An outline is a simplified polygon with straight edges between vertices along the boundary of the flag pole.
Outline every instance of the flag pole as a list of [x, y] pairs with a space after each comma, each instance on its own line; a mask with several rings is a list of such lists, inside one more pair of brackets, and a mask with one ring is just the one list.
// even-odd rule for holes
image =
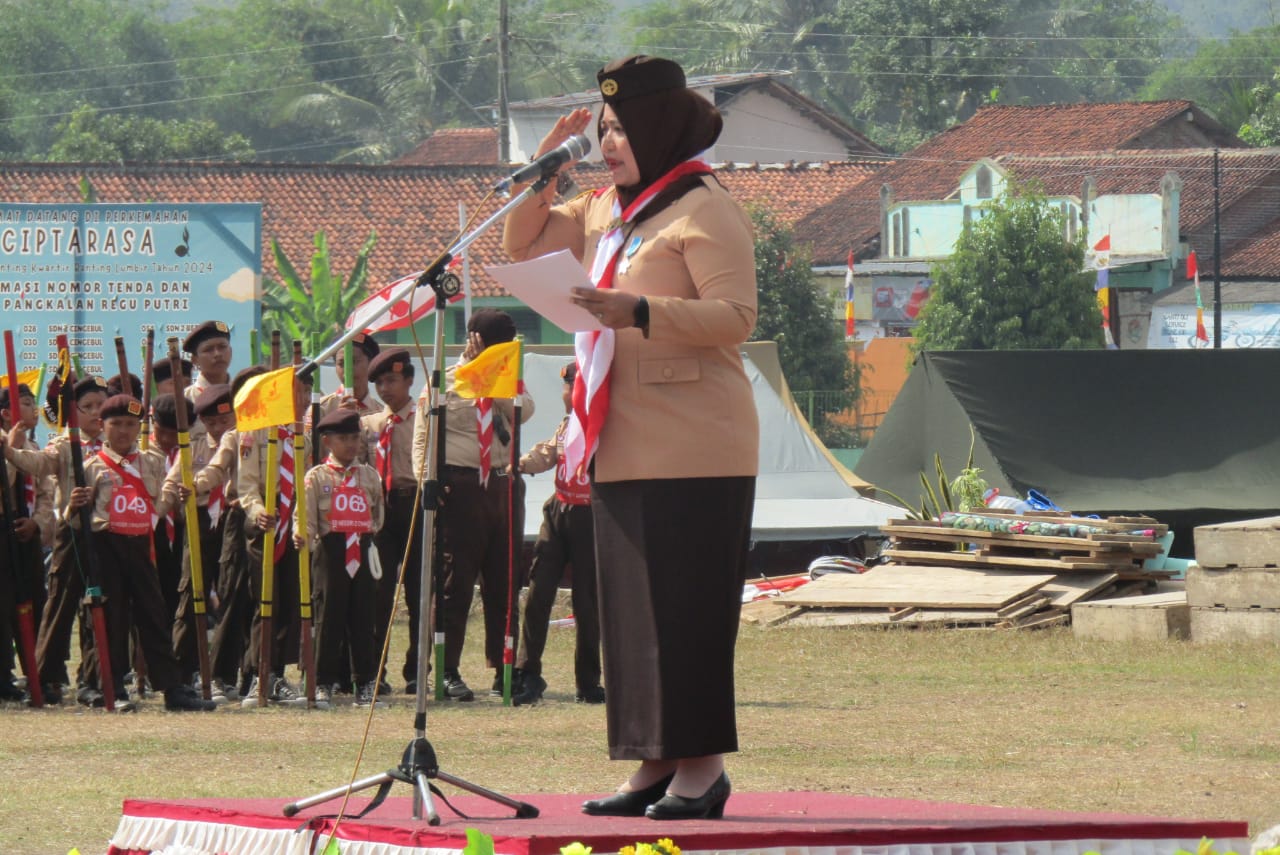
[[[262, 575], [259, 608], [258, 704], [260, 708], [267, 706], [269, 691], [268, 684], [271, 672], [271, 655], [273, 631], [273, 608], [275, 563], [274, 558], [276, 524], [274, 518], [276, 511], [276, 491], [278, 483], [278, 428], [270, 425], [267, 429], [267, 451], [265, 475], [264, 509], [271, 521], [263, 535]], [[271, 332], [271, 347], [270, 368], [273, 372], [279, 368], [281, 340], [279, 329]]]
[[517, 488], [519, 484], [520, 432], [522, 412], [521, 397], [523, 390], [523, 336], [518, 335], [516, 357], [516, 386], [513, 400], [513, 424], [511, 429], [510, 460], [510, 470], [508, 478], [508, 582], [506, 626], [503, 661], [504, 668], [503, 697], [503, 706], [512, 706], [512, 685], [515, 648], [513, 621], [516, 598], [516, 571], [521, 553], [522, 533], [517, 530], [520, 519], [516, 505], [520, 492]]
[[[153, 387], [151, 365], [154, 360], [154, 352], [155, 332], [154, 327], [149, 327], [146, 332], [142, 350], [143, 364], [143, 374], [142, 378], [143, 390], [143, 405], [142, 428], [140, 435], [140, 446], [143, 451], [148, 449], [151, 430], [151, 405], [153, 398]], [[179, 379], [181, 364], [180, 359], [173, 374], [175, 390], [181, 390]], [[180, 400], [182, 396], [179, 391], [177, 396]]]
[[[313, 709], [316, 705], [316, 672], [312, 631], [313, 626], [310, 560], [310, 543], [308, 535], [305, 477], [298, 477], [295, 468], [295, 491], [294, 508], [296, 512], [295, 534], [301, 534], [302, 544], [298, 552], [300, 633], [301, 637], [300, 665], [305, 677], [307, 707]], [[301, 413], [295, 412], [293, 443], [295, 461], [306, 461], [304, 426]], [[292, 343], [292, 362], [295, 367], [302, 364], [302, 342], [295, 339]]]
[[202, 698], [211, 701], [211, 668], [208, 641], [208, 620], [206, 612], [205, 593], [197, 501], [195, 493], [192, 454], [190, 443], [189, 423], [184, 391], [184, 381], [176, 336], [167, 338], [168, 358], [174, 385], [174, 395], [177, 402], [176, 413], [178, 432], [179, 461], [182, 483], [187, 495], [184, 505], [185, 530], [190, 572], [190, 596], [192, 601]]

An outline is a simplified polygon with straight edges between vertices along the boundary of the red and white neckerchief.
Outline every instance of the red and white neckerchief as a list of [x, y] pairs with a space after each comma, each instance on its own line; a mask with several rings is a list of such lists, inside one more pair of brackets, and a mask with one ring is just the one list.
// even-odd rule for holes
[[[564, 447], [568, 472], [582, 474], [597, 450], [600, 433], [608, 413], [610, 396], [610, 370], [614, 352], [616, 334], [612, 328], [575, 333], [575, 352], [578, 369], [572, 396], [573, 407]], [[613, 288], [615, 272], [624, 241], [623, 227], [628, 224], [661, 192], [676, 181], [687, 176], [712, 173], [710, 166], [702, 159], [691, 159], [678, 165], [647, 188], [623, 211], [616, 196], [613, 202], [613, 218], [608, 229], [598, 241], [590, 275], [597, 289]]]
[[482, 486], [486, 486], [490, 474], [493, 433], [493, 417], [492, 398], [476, 398], [475, 405], [477, 420], [477, 436], [479, 451], [479, 481]]
[[83, 453], [86, 457], [92, 456], [101, 452], [103, 448], [101, 436], [93, 439], [85, 439], [82, 434], [81, 442]]
[[[120, 458], [119, 462], [115, 461], [106, 449], [101, 449], [96, 456], [124, 482], [114, 493], [109, 507], [110, 531], [133, 536], [148, 536], [160, 522], [151, 495], [135, 463], [137, 459], [136, 454]], [[154, 547], [152, 558], [154, 562]]]
[[[172, 507], [165, 515], [165, 527], [167, 540], [171, 550], [175, 544], [176, 534], [176, 516], [175, 511]], [[176, 446], [167, 453], [167, 470], [172, 469], [173, 465], [177, 460], [179, 455], [179, 448]]]
[[[376, 456], [376, 468], [382, 479], [385, 490], [389, 492], [392, 487], [391, 445], [393, 433], [395, 426], [404, 422], [405, 418], [395, 413], [391, 413], [379, 434]], [[408, 415], [412, 415], [415, 411], [411, 405]]]
[[275, 532], [274, 559], [278, 562], [282, 560], [288, 545], [292, 522], [293, 503], [295, 492], [295, 478], [293, 436], [292, 428], [280, 426], [277, 430], [277, 439], [281, 446], [280, 456], [277, 513]]
[[331, 495], [328, 519], [330, 530], [344, 535], [344, 566], [349, 576], [354, 579], [361, 565], [361, 536], [371, 531], [371, 510], [368, 498], [357, 482], [357, 466], [345, 467], [330, 456], [325, 462], [326, 467], [339, 474], [342, 479]]
[[209, 517], [211, 529], [216, 528], [220, 519], [223, 509], [225, 501], [225, 485], [221, 482], [210, 488], [207, 504], [207, 509]]
[[34, 517], [36, 500], [36, 496], [35, 477], [29, 474], [22, 474], [21, 478], [22, 482], [22, 499], [27, 511], [27, 517]]

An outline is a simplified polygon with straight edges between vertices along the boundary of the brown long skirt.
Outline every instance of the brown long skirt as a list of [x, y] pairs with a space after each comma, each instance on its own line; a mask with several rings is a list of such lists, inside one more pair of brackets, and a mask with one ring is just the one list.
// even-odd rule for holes
[[734, 691], [734, 655], [747, 562], [755, 486], [753, 476], [632, 481], [597, 484], [592, 487], [605, 679], [609, 750], [611, 759], [651, 760], [695, 757], [737, 751]]

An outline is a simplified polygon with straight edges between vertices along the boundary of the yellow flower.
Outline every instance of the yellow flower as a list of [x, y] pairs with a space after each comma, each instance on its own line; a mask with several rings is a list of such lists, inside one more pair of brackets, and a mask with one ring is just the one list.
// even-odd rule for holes
[[561, 855], [591, 855], [591, 847], [585, 847], [579, 842], [574, 842], [560, 849]]
[[662, 838], [657, 841], [656, 848], [665, 855], [681, 855], [681, 849], [669, 838]]
[[647, 843], [638, 843], [636, 849], [636, 855], [660, 855], [660, 853], [655, 852], [653, 846]]
[[635, 848], [631, 846], [623, 846], [619, 851], [619, 855], [636, 855]]

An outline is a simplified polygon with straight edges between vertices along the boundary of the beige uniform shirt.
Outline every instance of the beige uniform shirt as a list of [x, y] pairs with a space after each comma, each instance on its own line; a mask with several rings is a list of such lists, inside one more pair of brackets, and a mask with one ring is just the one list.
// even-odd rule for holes
[[[216, 483], [226, 483], [224, 474], [218, 472], [200, 477], [209, 466], [220, 448], [221, 444], [212, 444], [206, 431], [199, 439], [191, 438], [192, 470], [196, 498], [198, 507], [207, 507], [209, 492]], [[170, 468], [166, 477], [166, 490], [173, 491], [182, 484], [181, 462], [179, 458]]]
[[[453, 392], [456, 366], [446, 370], [445, 417], [445, 465], [475, 468], [479, 467], [479, 447], [475, 399], [464, 398]], [[427, 444], [427, 418], [416, 419], [413, 441], [413, 472], [421, 471]], [[510, 448], [501, 442], [495, 429], [490, 455], [491, 471], [499, 471], [510, 463]], [[509, 433], [514, 420], [514, 405], [511, 398], [492, 399], [495, 423], [501, 418]], [[522, 423], [528, 421], [534, 413], [534, 401], [527, 391], [520, 395]], [[419, 411], [426, 413], [430, 403], [430, 387], [428, 383], [418, 402]]]
[[[356, 462], [350, 467], [338, 471], [329, 465], [334, 459], [330, 456], [325, 462], [310, 469], [305, 475], [307, 527], [310, 542], [313, 547], [320, 538], [330, 532], [329, 515], [333, 493], [345, 480], [351, 471], [355, 470], [355, 484], [364, 492], [369, 503], [371, 526], [371, 535], [381, 529], [385, 515], [385, 507], [380, 479], [372, 467]], [[294, 531], [301, 529], [296, 508], [294, 518]]]
[[[107, 531], [109, 526], [111, 501], [113, 492], [124, 480], [95, 455], [85, 465], [86, 485], [93, 490], [92, 514], [91, 525], [93, 531]], [[155, 512], [161, 516], [167, 513], [175, 497], [164, 492], [164, 487], [167, 465], [164, 456], [157, 451], [139, 452], [135, 446], [136, 457], [133, 464], [154, 504]], [[101, 452], [117, 463], [121, 463], [121, 456], [107, 448]], [[73, 518], [72, 525], [78, 524], [78, 518]]]
[[[38, 525], [42, 545], [47, 547], [52, 546], [54, 525], [55, 479], [52, 474], [38, 475], [23, 471], [16, 465], [6, 466], [10, 495], [22, 500], [21, 492], [14, 489], [14, 485], [19, 476], [29, 476], [34, 479], [35, 495], [35, 509], [23, 508], [21, 514], [25, 517], [29, 512], [31, 519]], [[39, 453], [39, 448], [28, 435], [24, 440], [24, 444], [14, 450], [29, 450]]]
[[[411, 401], [394, 414], [403, 420], [393, 426], [391, 433], [390, 464], [392, 489], [414, 489], [417, 483], [413, 452], [417, 406]], [[364, 437], [365, 462], [375, 470], [381, 480], [385, 474], [377, 470], [379, 440], [384, 429], [390, 421], [393, 413], [385, 407], [382, 411], [361, 417], [361, 421]]]
[[525, 454], [519, 460], [521, 473], [535, 475], [554, 469], [559, 459], [560, 447], [559, 437], [563, 429], [564, 421], [557, 432], [557, 436], [537, 443]]
[[[247, 433], [237, 433], [237, 442], [239, 449], [239, 460], [236, 491], [241, 507], [250, 521], [255, 520], [260, 512], [265, 511], [266, 462], [268, 451], [268, 435], [266, 429]], [[302, 458], [294, 461], [295, 482], [306, 471], [311, 452], [310, 437], [304, 433]], [[280, 461], [283, 456], [283, 442], [277, 444], [276, 461]], [[274, 504], [278, 507], [279, 469], [275, 480], [277, 487], [277, 500]], [[292, 438], [284, 441], [292, 443]], [[291, 437], [291, 430], [286, 432]]]
[[[53, 437], [43, 449], [26, 448], [13, 450], [15, 467], [38, 477], [51, 477], [55, 479], [55, 500], [58, 511], [64, 517], [68, 516], [68, 505], [71, 491], [75, 485], [69, 436], [64, 433]], [[82, 445], [83, 458], [85, 465], [101, 446], [100, 435]]]

